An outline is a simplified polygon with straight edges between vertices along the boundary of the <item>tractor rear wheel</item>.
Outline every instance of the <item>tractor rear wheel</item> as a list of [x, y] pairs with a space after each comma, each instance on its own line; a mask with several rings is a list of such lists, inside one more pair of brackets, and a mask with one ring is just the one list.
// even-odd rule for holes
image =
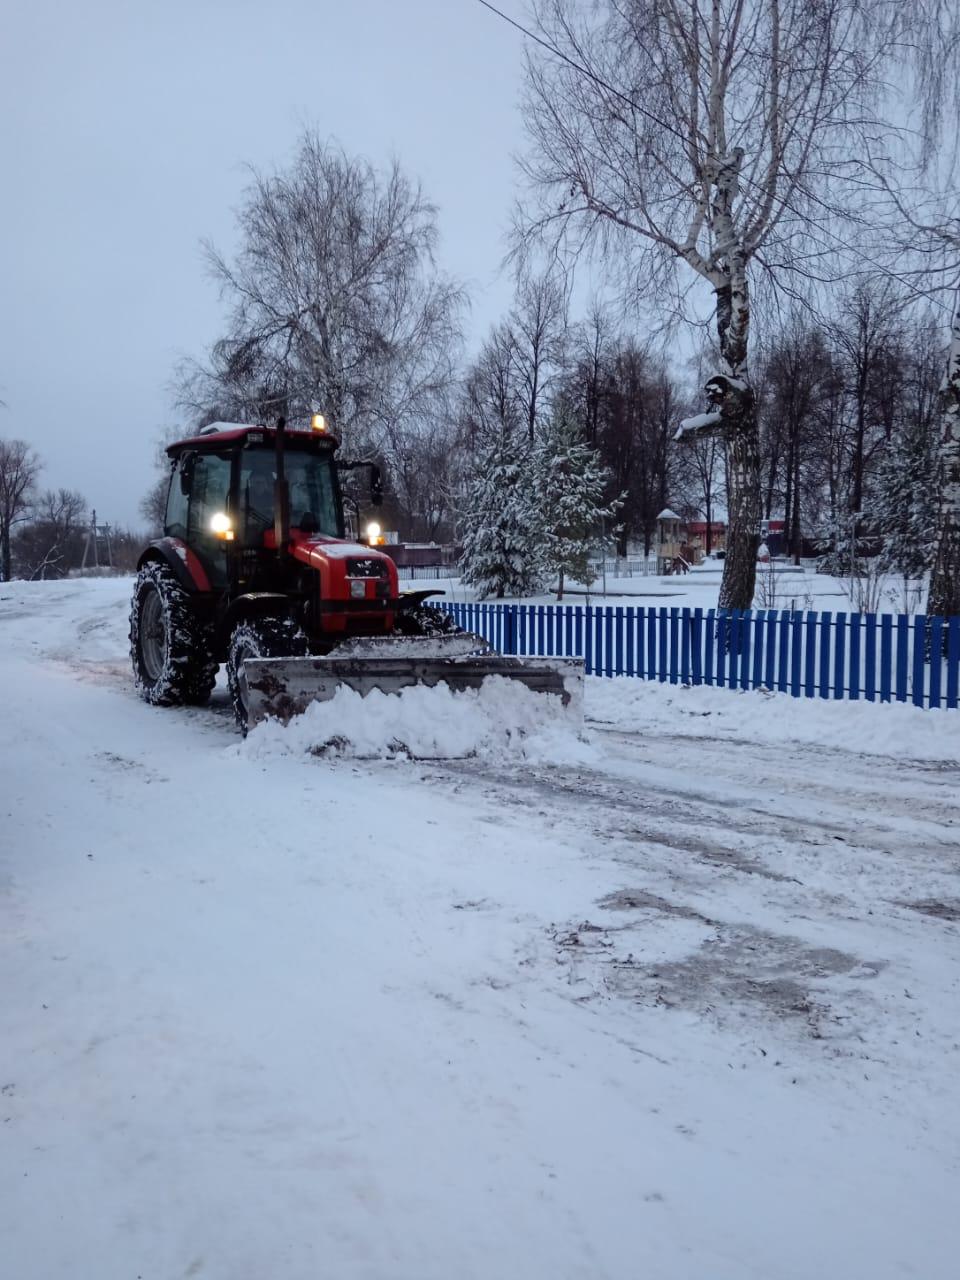
[[129, 639], [136, 688], [142, 699], [154, 705], [205, 705], [213, 689], [219, 664], [212, 655], [213, 638], [212, 628], [198, 617], [187, 591], [181, 586], [171, 569], [160, 561], [150, 561], [141, 568], [135, 583], [131, 607]]
[[248, 727], [248, 707], [244, 698], [239, 676], [244, 661], [249, 658], [302, 657], [308, 653], [308, 639], [302, 628], [290, 617], [263, 617], [243, 620], [234, 627], [229, 642], [227, 660], [228, 682], [237, 725], [245, 737]]

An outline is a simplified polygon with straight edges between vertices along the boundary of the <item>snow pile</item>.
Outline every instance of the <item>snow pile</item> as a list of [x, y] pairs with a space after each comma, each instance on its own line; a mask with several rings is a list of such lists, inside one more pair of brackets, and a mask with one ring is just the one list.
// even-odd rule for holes
[[787, 694], [762, 691], [740, 691], [702, 686], [692, 687], [626, 678], [608, 679], [593, 677], [587, 679], [585, 704], [588, 721], [651, 735], [666, 731], [673, 735], [781, 744], [789, 742], [907, 760], [960, 762], [960, 714], [955, 710], [930, 710], [899, 703], [888, 704], [796, 698]]
[[597, 763], [597, 752], [583, 734], [578, 716], [564, 710], [560, 698], [535, 693], [517, 682], [500, 677], [490, 677], [479, 690], [452, 691], [448, 686], [414, 686], [397, 695], [375, 690], [364, 696], [343, 685], [331, 700], [314, 703], [285, 726], [275, 721], [264, 722], [252, 731], [239, 751], [254, 758], [307, 752], [318, 755], [357, 758], [459, 759], [472, 757], [505, 758], [568, 765]]

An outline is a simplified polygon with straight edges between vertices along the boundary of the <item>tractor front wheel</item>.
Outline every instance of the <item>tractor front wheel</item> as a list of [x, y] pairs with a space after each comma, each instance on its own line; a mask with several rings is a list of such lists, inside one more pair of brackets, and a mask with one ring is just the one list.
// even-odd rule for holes
[[249, 710], [239, 678], [244, 661], [249, 658], [302, 657], [308, 653], [308, 643], [306, 635], [296, 622], [288, 617], [264, 617], [243, 620], [234, 627], [230, 638], [226, 665], [230, 692], [238, 727], [245, 736], [248, 728]]
[[159, 561], [150, 561], [141, 568], [135, 583], [131, 608], [129, 638], [135, 685], [140, 696], [153, 705], [205, 705], [213, 689], [219, 664], [212, 655], [213, 643], [212, 628], [198, 617], [188, 594], [168, 566]]

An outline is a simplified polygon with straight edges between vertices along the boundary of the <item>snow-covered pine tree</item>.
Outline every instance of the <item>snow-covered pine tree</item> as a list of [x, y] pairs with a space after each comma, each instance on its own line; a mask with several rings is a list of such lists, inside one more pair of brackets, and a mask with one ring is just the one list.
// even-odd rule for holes
[[569, 577], [589, 587], [595, 578], [590, 559], [601, 550], [600, 534], [603, 521], [611, 519], [622, 504], [622, 500], [606, 501], [605, 494], [610, 478], [596, 451], [583, 442], [578, 425], [562, 406], [558, 404], [538, 443], [537, 469], [546, 566], [558, 579], [558, 601], [563, 599], [564, 579]]
[[870, 524], [881, 540], [880, 566], [884, 572], [898, 575], [903, 581], [903, 604], [906, 612], [919, 601], [920, 585], [932, 566], [936, 550], [937, 518], [938, 448], [935, 425], [917, 416], [904, 421], [892, 437], [878, 467], [875, 495], [868, 512]]
[[542, 582], [544, 544], [539, 514], [535, 464], [529, 449], [505, 429], [479, 456], [476, 474], [468, 484], [461, 514], [463, 549], [460, 564], [463, 582], [476, 588], [480, 598], [529, 595], [537, 590]]

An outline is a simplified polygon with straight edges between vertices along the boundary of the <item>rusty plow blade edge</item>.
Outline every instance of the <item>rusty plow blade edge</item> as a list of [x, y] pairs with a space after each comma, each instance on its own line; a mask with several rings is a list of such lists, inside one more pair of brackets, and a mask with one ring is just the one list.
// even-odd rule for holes
[[242, 695], [247, 706], [249, 728], [270, 717], [286, 723], [313, 702], [332, 699], [340, 686], [347, 686], [363, 696], [376, 689], [390, 695], [418, 685], [430, 687], [443, 684], [454, 690], [479, 689], [485, 679], [496, 676], [518, 681], [531, 691], [559, 698], [564, 709], [579, 727], [583, 720], [583, 689], [584, 667], [582, 659], [522, 658], [489, 653], [459, 657], [315, 657], [246, 659], [239, 674]]

